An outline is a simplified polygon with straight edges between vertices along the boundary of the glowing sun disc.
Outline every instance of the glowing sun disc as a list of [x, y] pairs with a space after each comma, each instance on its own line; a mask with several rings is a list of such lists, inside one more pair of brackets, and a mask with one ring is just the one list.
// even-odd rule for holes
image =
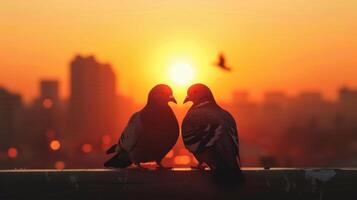
[[194, 77], [194, 72], [192, 66], [189, 65], [189, 64], [182, 62], [176, 62], [171, 65], [169, 71], [169, 75], [172, 82], [177, 85], [186, 85], [192, 82], [192, 81]]

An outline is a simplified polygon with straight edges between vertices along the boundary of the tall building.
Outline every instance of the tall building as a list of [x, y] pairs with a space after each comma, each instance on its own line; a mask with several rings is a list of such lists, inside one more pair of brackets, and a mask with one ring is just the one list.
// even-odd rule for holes
[[339, 99], [340, 103], [351, 108], [352, 109], [357, 107], [357, 90], [350, 89], [346, 87], [344, 87], [339, 90]]
[[116, 85], [116, 79], [115, 74], [111, 67], [112, 65], [99, 63], [93, 56], [86, 57], [76, 56], [70, 65], [70, 82], [69, 119], [71, 138], [72, 136], [75, 148], [81, 148], [83, 152], [89, 152], [89, 150], [102, 148], [102, 142], [103, 138], [117, 134], [117, 108]]
[[59, 82], [56, 80], [41, 80], [39, 85], [40, 95], [37, 102], [36, 101], [36, 106], [38, 114], [38, 118], [40, 121], [38, 127], [41, 127], [40, 133], [41, 137], [46, 138], [46, 142], [47, 144], [46, 146], [47, 150], [50, 145], [51, 141], [60, 139], [63, 131], [63, 109], [59, 97]]
[[59, 98], [59, 82], [56, 80], [41, 80], [40, 83], [40, 97], [44, 99], [50, 99], [54, 101], [58, 100]]
[[62, 135], [64, 131], [64, 110], [59, 98], [59, 84], [58, 80], [40, 80], [38, 84], [38, 89], [39, 95], [33, 102], [33, 103], [26, 108], [24, 116], [24, 137], [26, 140], [22, 142], [24, 147], [24, 156], [32, 157], [32, 160], [26, 164], [26, 167], [33, 168], [41, 168], [39, 167], [52, 168], [54, 165], [54, 160], [59, 157], [63, 153], [63, 149], [61, 148], [62, 140]]
[[17, 138], [22, 136], [18, 135], [19, 131], [19, 123], [20, 117], [19, 119], [19, 114], [22, 108], [22, 103], [21, 98], [19, 95], [15, 94], [12, 93], [3, 88], [0, 88], [0, 150], [6, 150], [10, 147], [12, 147], [16, 146], [16, 142]]
[[339, 90], [339, 91], [338, 114], [340, 119], [339, 120], [340, 126], [343, 126], [345, 129], [348, 128], [350, 133], [357, 130], [357, 90], [346, 88], [348, 87], [344, 87]]

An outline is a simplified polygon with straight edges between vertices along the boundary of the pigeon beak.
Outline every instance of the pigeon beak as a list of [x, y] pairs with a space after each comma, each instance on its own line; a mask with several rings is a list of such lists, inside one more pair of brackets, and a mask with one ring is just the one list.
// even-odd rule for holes
[[173, 95], [170, 95], [169, 98], [169, 102], [173, 102], [173, 103], [177, 104], [177, 102]]
[[185, 104], [186, 102], [191, 101], [191, 100], [189, 96], [185, 96], [187, 97], [185, 98], [183, 103]]

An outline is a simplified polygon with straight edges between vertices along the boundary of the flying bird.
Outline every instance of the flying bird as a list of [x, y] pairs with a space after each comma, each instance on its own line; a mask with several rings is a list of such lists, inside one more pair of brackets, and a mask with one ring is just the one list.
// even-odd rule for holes
[[232, 70], [231, 67], [227, 66], [225, 57], [223, 53], [220, 53], [218, 57], [218, 61], [215, 63], [213, 64], [216, 66], [226, 71], [230, 71]]
[[115, 153], [113, 157], [107, 161], [104, 165], [106, 167], [121, 168], [125, 168], [129, 166], [133, 163], [141, 168], [140, 163], [155, 161], [159, 167], [163, 167], [161, 161], [172, 148], [175, 145], [179, 135], [179, 125], [174, 113], [168, 104], [170, 102], [177, 103], [169, 86], [163, 84], [159, 84], [152, 88], [148, 95], [147, 103], [142, 110], [138, 111], [132, 115], [117, 144], [114, 145], [107, 150], [107, 154]]
[[214, 176], [219, 183], [234, 185], [244, 182], [244, 178], [240, 168], [239, 143], [237, 126], [235, 120], [229, 112], [223, 109], [217, 104], [211, 91], [205, 84], [195, 84], [190, 87], [187, 92], [187, 96], [184, 101], [184, 103], [191, 101], [193, 104], [184, 118], [182, 125], [182, 135], [185, 146], [195, 157], [199, 162], [198, 166], [200, 169], [203, 164], [207, 164], [212, 171]]

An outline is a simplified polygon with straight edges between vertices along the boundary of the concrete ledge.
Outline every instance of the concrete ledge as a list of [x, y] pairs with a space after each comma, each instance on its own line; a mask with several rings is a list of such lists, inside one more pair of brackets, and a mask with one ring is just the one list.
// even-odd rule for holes
[[104, 199], [188, 199], [300, 199], [357, 199], [357, 169], [272, 169], [268, 170], [256, 169], [245, 169], [244, 173], [247, 179], [245, 187], [229, 189], [220, 188], [213, 184], [210, 171], [203, 171], [184, 169], [160, 170], [127, 169], [123, 170], [109, 170], [99, 169], [97, 170], [0, 170], [0, 199]]

